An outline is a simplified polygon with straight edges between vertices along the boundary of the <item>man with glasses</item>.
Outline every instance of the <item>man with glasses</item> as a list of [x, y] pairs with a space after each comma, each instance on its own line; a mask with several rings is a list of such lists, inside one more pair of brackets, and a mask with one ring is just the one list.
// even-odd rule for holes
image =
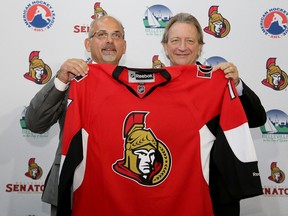
[[[62, 140], [62, 132], [67, 104], [67, 94], [70, 81], [76, 76], [85, 76], [88, 72], [88, 64], [82, 59], [73, 58], [65, 61], [61, 66], [55, 77], [53, 78], [34, 96], [26, 110], [25, 119], [27, 128], [33, 132], [38, 133], [44, 133], [53, 125], [59, 121], [60, 129], [59, 142], [54, 161], [50, 171], [46, 179], [44, 191], [42, 197], [42, 201], [51, 204], [51, 216], [56, 216], [59, 169], [60, 165]], [[94, 20], [91, 24], [88, 36], [84, 42], [86, 50], [91, 53], [92, 63], [102, 63], [118, 65], [120, 60], [126, 49], [126, 42], [124, 38], [124, 28], [118, 20], [110, 16], [104, 16]]]

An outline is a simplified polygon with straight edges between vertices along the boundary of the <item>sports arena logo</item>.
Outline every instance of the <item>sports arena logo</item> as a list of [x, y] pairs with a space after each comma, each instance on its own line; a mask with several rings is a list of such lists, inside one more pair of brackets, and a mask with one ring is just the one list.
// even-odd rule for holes
[[50, 68], [43, 60], [39, 58], [39, 55], [40, 51], [32, 51], [29, 56], [29, 72], [26, 72], [24, 75], [25, 78], [36, 83], [37, 84], [44, 84], [48, 82], [51, 78], [52, 74], [52, 72]]
[[209, 26], [208, 26], [204, 28], [204, 32], [205, 32], [217, 38], [222, 38], [226, 37], [229, 33], [231, 28], [230, 25], [230, 24], [227, 19], [223, 17], [219, 12], [218, 14], [218, 7], [220, 6], [211, 6], [208, 12], [209, 22]]
[[154, 5], [152, 6], [147, 8], [144, 15], [143, 21], [145, 28], [146, 34], [149, 35], [155, 35], [162, 36], [164, 29], [169, 21], [172, 17], [172, 13], [170, 10], [170, 9], [163, 5]]
[[276, 63], [276, 58], [269, 58], [266, 63], [266, 70], [267, 68], [266, 75], [266, 79], [262, 80], [262, 84], [268, 87], [278, 91], [278, 90], [282, 90], [286, 88], [288, 84], [288, 77], [285, 71], [282, 70]]
[[54, 10], [50, 4], [44, 1], [32, 1], [34, 2], [28, 4], [25, 8], [23, 12], [23, 19], [27, 27], [28, 27], [35, 31], [39, 32], [40, 31], [44, 31], [50, 28], [54, 24], [55, 20], [55, 14]]
[[286, 10], [279, 8], [271, 8], [262, 15], [260, 22], [260, 26], [263, 33], [271, 38], [280, 38], [283, 36], [287, 35], [288, 29], [288, 21], [287, 17], [288, 13]]

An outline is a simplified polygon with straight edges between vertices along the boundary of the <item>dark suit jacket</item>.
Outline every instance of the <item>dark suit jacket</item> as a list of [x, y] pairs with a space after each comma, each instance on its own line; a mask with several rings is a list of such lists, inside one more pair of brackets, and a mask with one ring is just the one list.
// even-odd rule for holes
[[61, 158], [62, 142], [61, 144], [62, 136], [62, 131], [64, 123], [65, 114], [67, 103], [67, 91], [62, 92], [56, 89], [54, 82], [55, 76], [32, 98], [29, 105], [26, 109], [25, 119], [26, 125], [28, 129], [35, 133], [43, 133], [49, 130], [51, 126], [58, 122], [60, 128], [59, 141], [54, 160], [52, 166], [48, 175], [45, 181], [45, 186], [44, 191], [42, 197], [42, 201], [46, 202], [55, 206], [57, 206], [58, 188], [58, 181], [59, 171]]
[[[244, 174], [251, 173], [251, 164], [241, 164], [242, 168], [236, 172], [236, 167], [238, 167], [241, 162], [236, 159], [230, 147], [227, 143], [223, 131], [219, 128], [213, 128], [214, 134], [217, 138], [212, 148], [210, 160], [210, 177], [209, 184], [212, 201], [214, 208], [223, 208], [226, 204], [238, 202], [242, 199], [250, 197], [257, 196], [262, 194], [262, 186], [260, 180], [260, 175], [258, 179]], [[240, 98], [242, 104], [246, 114], [250, 128], [257, 127], [265, 124], [266, 120], [266, 113], [264, 107], [263, 107], [259, 98], [243, 81], [243, 94]], [[253, 169], [258, 169], [257, 164], [253, 164]], [[217, 117], [214, 121], [218, 121]]]

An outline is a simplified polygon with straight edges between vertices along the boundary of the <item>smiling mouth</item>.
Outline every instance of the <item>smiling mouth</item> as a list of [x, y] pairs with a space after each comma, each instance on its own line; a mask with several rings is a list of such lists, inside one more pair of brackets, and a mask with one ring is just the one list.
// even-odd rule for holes
[[187, 57], [189, 55], [187, 54], [176, 54], [177, 57]]
[[102, 49], [102, 52], [105, 54], [113, 54], [117, 51], [114, 49]]

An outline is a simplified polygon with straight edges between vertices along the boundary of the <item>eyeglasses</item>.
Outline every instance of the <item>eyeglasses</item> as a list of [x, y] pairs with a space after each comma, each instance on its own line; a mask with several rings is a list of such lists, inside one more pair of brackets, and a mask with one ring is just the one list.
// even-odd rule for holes
[[105, 40], [108, 38], [109, 34], [113, 40], [118, 40], [123, 39], [123, 34], [121, 32], [117, 31], [110, 33], [106, 32], [108, 31], [103, 30], [99, 30], [95, 32], [88, 38], [92, 39], [91, 38], [95, 37], [100, 40]]

